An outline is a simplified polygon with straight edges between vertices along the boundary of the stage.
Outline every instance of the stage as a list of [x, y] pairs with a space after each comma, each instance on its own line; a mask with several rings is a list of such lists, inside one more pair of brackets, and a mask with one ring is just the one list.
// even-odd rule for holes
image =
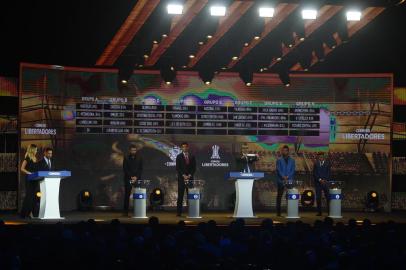
[[[76, 211], [62, 213], [64, 219], [56, 220], [23, 219], [21, 219], [16, 213], [1, 214], [0, 218], [8, 225], [41, 224], [51, 224], [60, 222], [68, 224], [73, 224], [90, 219], [94, 219], [98, 223], [108, 223], [115, 219], [119, 219], [122, 224], [144, 224], [148, 223], [148, 219], [136, 219], [129, 217], [123, 217], [122, 212], [93, 212], [82, 212]], [[227, 225], [232, 221], [236, 219], [232, 217], [232, 212], [208, 212], [202, 213], [202, 219], [193, 219], [187, 218], [185, 214], [181, 217], [176, 217], [175, 212], [167, 211], [161, 211], [157, 212], [148, 212], [149, 217], [153, 216], [158, 217], [160, 224], [166, 224], [171, 225], [176, 224], [181, 220], [185, 221], [186, 225], [196, 225], [201, 222], [206, 222], [210, 220], [215, 220], [218, 225]], [[391, 221], [398, 223], [406, 223], [406, 216], [404, 212], [394, 212], [390, 213], [380, 212], [375, 213], [359, 212], [344, 212], [342, 219], [334, 219], [335, 222], [340, 222], [347, 223], [349, 219], [354, 219], [360, 223], [364, 219], [369, 219], [374, 224]], [[299, 220], [305, 223], [312, 224], [317, 220], [322, 220], [328, 215], [316, 216], [316, 212], [304, 212], [300, 214], [301, 219], [286, 219], [283, 213], [280, 218], [273, 212], [258, 212], [255, 218], [244, 219], [247, 225], [256, 226], [260, 225], [263, 220], [269, 218], [273, 220], [276, 224], [281, 223], [294, 222]]]

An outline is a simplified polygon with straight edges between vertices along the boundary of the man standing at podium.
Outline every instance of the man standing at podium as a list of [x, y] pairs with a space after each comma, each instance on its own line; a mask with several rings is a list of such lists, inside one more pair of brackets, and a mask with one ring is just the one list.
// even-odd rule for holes
[[196, 161], [194, 156], [189, 153], [189, 147], [188, 143], [184, 142], [181, 145], [182, 153], [178, 154], [176, 161], [176, 169], [178, 176], [178, 187], [177, 210], [177, 216], [181, 216], [182, 212], [183, 202], [184, 193], [187, 188], [185, 181], [193, 180], [193, 176], [196, 170]]
[[293, 179], [295, 172], [295, 160], [289, 156], [289, 147], [285, 144], [282, 149], [282, 157], [278, 159], [276, 164], [277, 180], [277, 199], [276, 203], [277, 213], [278, 216], [281, 216], [281, 200], [287, 183], [293, 181]]
[[318, 211], [317, 216], [321, 216], [322, 215], [321, 204], [321, 193], [323, 192], [327, 202], [327, 209], [329, 209], [329, 192], [328, 181], [330, 181], [330, 176], [331, 166], [329, 161], [325, 160], [324, 154], [322, 153], [318, 153], [317, 160], [314, 165], [313, 169], [313, 173], [316, 193], [316, 197], [317, 211]]
[[38, 171], [50, 171], [54, 170], [54, 166], [52, 156], [53, 158], [53, 149], [51, 148], [46, 148], [44, 152], [44, 154], [43, 158], [39, 161], [38, 166]]
[[132, 144], [131, 144], [129, 148], [129, 154], [126, 158], [125, 156], [123, 161], [124, 181], [124, 202], [123, 215], [128, 217], [129, 201], [129, 197], [131, 192], [132, 186], [137, 180], [141, 179], [143, 167], [143, 163], [142, 159], [140, 155], [137, 151], [137, 146]]
[[252, 167], [254, 162], [259, 160], [259, 158], [258, 154], [249, 154], [247, 145], [243, 145], [241, 148], [241, 154], [236, 158], [237, 170], [241, 172], [246, 172], [248, 173], [252, 172]]

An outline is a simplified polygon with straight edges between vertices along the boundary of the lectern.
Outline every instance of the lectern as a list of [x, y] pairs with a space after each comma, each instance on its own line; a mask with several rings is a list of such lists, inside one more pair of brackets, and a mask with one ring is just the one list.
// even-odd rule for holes
[[343, 182], [341, 181], [330, 181], [328, 182], [329, 188], [329, 200], [330, 198], [329, 207], [329, 217], [334, 218], [342, 218], [341, 210], [342, 192]]
[[200, 213], [200, 203], [202, 191], [204, 184], [204, 180], [187, 180], [186, 183], [188, 187], [188, 218], [201, 218]]
[[134, 210], [133, 208], [134, 212], [133, 218], [140, 219], [144, 219], [148, 218], [146, 214], [146, 206], [147, 192], [147, 188], [150, 184], [150, 180], [141, 180], [141, 179], [136, 181], [133, 185], [135, 187], [134, 190], [133, 196]]
[[264, 177], [264, 172], [248, 172], [250, 173], [242, 172], [228, 172], [227, 178], [231, 180], [235, 180], [236, 197], [234, 213], [233, 217], [238, 218], [253, 218], [255, 217], [253, 213], [252, 204], [252, 196], [253, 182]]
[[29, 175], [28, 176], [28, 181], [40, 181], [40, 187], [41, 195], [40, 204], [39, 219], [61, 219], [60, 213], [59, 202], [59, 191], [61, 178], [62, 179], [72, 176], [70, 171], [38, 171]]

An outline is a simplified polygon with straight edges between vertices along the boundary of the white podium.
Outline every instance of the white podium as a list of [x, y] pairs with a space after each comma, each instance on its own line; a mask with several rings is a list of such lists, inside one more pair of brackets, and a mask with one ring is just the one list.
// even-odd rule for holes
[[264, 173], [260, 172], [247, 173], [241, 172], [230, 172], [227, 176], [228, 179], [235, 180], [236, 197], [235, 204], [234, 213], [233, 218], [254, 218], [253, 210], [252, 205], [252, 195], [253, 183], [254, 181], [264, 177]]
[[144, 219], [148, 218], [146, 214], [146, 209], [147, 189], [148, 184], [149, 186], [150, 180], [137, 180], [134, 184], [135, 188], [134, 189], [133, 197], [134, 209], [134, 214], [133, 218], [138, 219]]
[[201, 192], [204, 184], [204, 180], [189, 180], [185, 182], [188, 187], [188, 218], [202, 218], [200, 215], [200, 208]]
[[61, 178], [62, 179], [72, 176], [70, 171], [38, 171], [28, 176], [29, 181], [40, 181], [40, 190], [41, 194], [39, 215], [38, 218], [41, 219], [62, 219], [60, 215], [59, 200], [59, 190]]
[[286, 190], [287, 208], [287, 214], [286, 218], [291, 219], [296, 219], [300, 218], [299, 213], [299, 205], [300, 193], [298, 188], [302, 183], [299, 181], [291, 181], [286, 184], [287, 192]]
[[328, 182], [329, 188], [329, 217], [334, 218], [342, 218], [341, 209], [342, 194], [342, 190], [343, 182], [341, 181], [330, 181]]

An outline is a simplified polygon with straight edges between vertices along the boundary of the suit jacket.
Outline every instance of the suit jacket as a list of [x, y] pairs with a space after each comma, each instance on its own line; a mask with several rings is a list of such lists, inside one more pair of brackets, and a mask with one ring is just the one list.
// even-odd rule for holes
[[189, 153], [188, 155], [189, 159], [189, 164], [186, 164], [186, 161], [183, 153], [181, 153], [177, 155], [176, 162], [176, 170], [178, 174], [178, 178], [182, 178], [183, 179], [182, 175], [192, 175], [192, 179], [196, 169], [196, 161], [194, 156]]
[[250, 171], [253, 171], [253, 166], [252, 166], [254, 162], [258, 160], [259, 159], [255, 156], [256, 157], [249, 157], [248, 160], [240, 155], [236, 159], [236, 169], [241, 172], [245, 170], [247, 171], [247, 165], [249, 165], [250, 169]]
[[42, 158], [36, 165], [37, 168], [35, 169], [38, 171], [50, 171], [55, 170], [54, 160], [52, 159], [50, 160], [51, 166], [52, 167], [49, 167], [45, 159], [46, 158]]
[[317, 160], [314, 165], [313, 170], [313, 175], [315, 183], [316, 184], [320, 184], [319, 180], [322, 179], [324, 179], [328, 181], [330, 180], [331, 169], [331, 165], [329, 161], [325, 160], [322, 166], [321, 167], [320, 161]]
[[284, 180], [283, 178], [284, 176], [288, 176], [288, 180], [292, 181], [294, 177], [295, 171], [295, 161], [293, 158], [289, 157], [288, 156], [288, 160], [287, 164], [283, 157], [282, 157], [277, 160], [276, 166], [277, 178], [277, 182], [279, 185], [283, 185], [284, 184]]
[[124, 158], [123, 163], [123, 168], [125, 181], [129, 181], [131, 177], [135, 176], [138, 178], [136, 179], [141, 179], [143, 168], [143, 162], [141, 156], [137, 153], [134, 157], [128, 156]]

